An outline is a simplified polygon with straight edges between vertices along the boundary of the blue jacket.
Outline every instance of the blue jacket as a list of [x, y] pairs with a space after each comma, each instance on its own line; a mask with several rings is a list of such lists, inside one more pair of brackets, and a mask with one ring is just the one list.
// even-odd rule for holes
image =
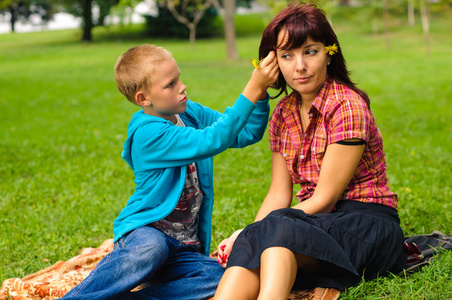
[[179, 115], [187, 127], [178, 127], [171, 122], [159, 117], [148, 115], [141, 110], [134, 114], [128, 128], [128, 137], [125, 143], [122, 155], [134, 172], [136, 188], [134, 193], [129, 199], [126, 206], [114, 222], [114, 238], [115, 242], [128, 232], [162, 219], [171, 213], [178, 202], [185, 183], [187, 164], [197, 162], [199, 182], [204, 195], [203, 202], [200, 210], [198, 234], [204, 253], [208, 254], [210, 250], [211, 236], [211, 224], [213, 205], [213, 156], [222, 152], [229, 147], [238, 148], [253, 144], [262, 139], [268, 120], [270, 108], [268, 98], [264, 101], [260, 101], [255, 105], [241, 94], [232, 107], [228, 107], [223, 114], [189, 100], [186, 111]]

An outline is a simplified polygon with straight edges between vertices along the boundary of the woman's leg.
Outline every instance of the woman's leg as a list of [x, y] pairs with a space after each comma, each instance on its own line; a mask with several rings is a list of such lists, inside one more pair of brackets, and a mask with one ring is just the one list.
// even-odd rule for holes
[[241, 267], [229, 267], [225, 272], [222, 278], [215, 294], [214, 300], [221, 300], [225, 299], [228, 300], [232, 299], [237, 300], [241, 299], [245, 300], [247, 299], [254, 300], [257, 298], [259, 291], [259, 269], [255, 269], [251, 270]]
[[287, 298], [293, 286], [297, 273], [297, 269], [303, 269], [306, 273], [314, 272], [318, 272], [320, 268], [319, 262], [313, 258], [299, 253], [295, 253], [288, 249], [283, 247], [272, 247], [266, 249], [261, 256], [260, 279], [260, 291], [258, 299], [261, 300], [270, 299], [274, 300]]
[[276, 300], [280, 299], [283, 300], [287, 299], [296, 277], [297, 271], [297, 262], [295, 254], [289, 249], [281, 247], [271, 247], [264, 251], [261, 256], [260, 281], [261, 287], [258, 299], [260, 300], [269, 299]]

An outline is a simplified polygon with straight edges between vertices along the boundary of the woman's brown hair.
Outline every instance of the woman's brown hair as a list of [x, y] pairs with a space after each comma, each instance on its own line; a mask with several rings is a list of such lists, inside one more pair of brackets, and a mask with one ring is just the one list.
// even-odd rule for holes
[[[325, 12], [314, 4], [310, 3], [303, 3], [296, 5], [291, 5], [281, 11], [268, 25], [263, 33], [259, 49], [259, 58], [261, 59], [267, 56], [269, 52], [278, 49], [291, 49], [301, 47], [309, 37], [317, 42], [321, 42], [327, 46], [335, 44], [338, 46], [338, 50], [331, 58], [331, 62], [327, 69], [328, 77], [350, 88], [356, 92], [364, 99], [368, 106], [370, 106], [370, 101], [368, 95], [351, 81], [349, 72], [346, 67], [346, 63], [342, 53], [340, 45], [336, 35], [325, 15]], [[278, 95], [272, 98], [277, 98], [283, 93], [288, 94], [288, 88], [285, 80], [280, 72], [278, 80], [271, 86], [279, 91]], [[284, 44], [278, 45], [278, 35], [283, 29], [286, 33], [287, 37]]]

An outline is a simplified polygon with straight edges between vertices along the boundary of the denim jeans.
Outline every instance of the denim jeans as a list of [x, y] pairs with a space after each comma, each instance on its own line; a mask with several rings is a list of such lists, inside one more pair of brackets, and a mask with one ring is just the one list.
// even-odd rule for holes
[[[65, 295], [62, 299], [67, 300], [89, 300], [116, 299], [126, 300], [137, 299], [155, 300], [159, 299], [198, 300], [213, 297], [224, 270], [216, 260], [200, 253], [194, 247], [186, 245], [154, 228], [150, 227], [139, 227], [116, 242], [114, 250], [105, 256], [87, 278]], [[143, 283], [146, 287], [136, 292], [129, 292], [134, 288]]]

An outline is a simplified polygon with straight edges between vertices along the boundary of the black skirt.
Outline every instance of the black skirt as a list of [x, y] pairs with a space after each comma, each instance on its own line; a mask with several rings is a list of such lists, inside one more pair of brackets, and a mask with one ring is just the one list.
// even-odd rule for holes
[[327, 287], [340, 289], [357, 285], [363, 279], [370, 280], [389, 272], [398, 273], [406, 265], [406, 257], [404, 253], [404, 239], [397, 210], [383, 205], [351, 201], [339, 201], [334, 211], [329, 213], [310, 215], [298, 209], [286, 208], [273, 211], [267, 217], [260, 221], [247, 226], [238, 237], [235, 242], [226, 267], [240, 266], [251, 270], [260, 266], [260, 256], [265, 249], [272, 247], [283, 247], [302, 254], [316, 258], [320, 263], [322, 270], [318, 273], [304, 273], [299, 269], [294, 288], [299, 289], [308, 289], [316, 287]]

